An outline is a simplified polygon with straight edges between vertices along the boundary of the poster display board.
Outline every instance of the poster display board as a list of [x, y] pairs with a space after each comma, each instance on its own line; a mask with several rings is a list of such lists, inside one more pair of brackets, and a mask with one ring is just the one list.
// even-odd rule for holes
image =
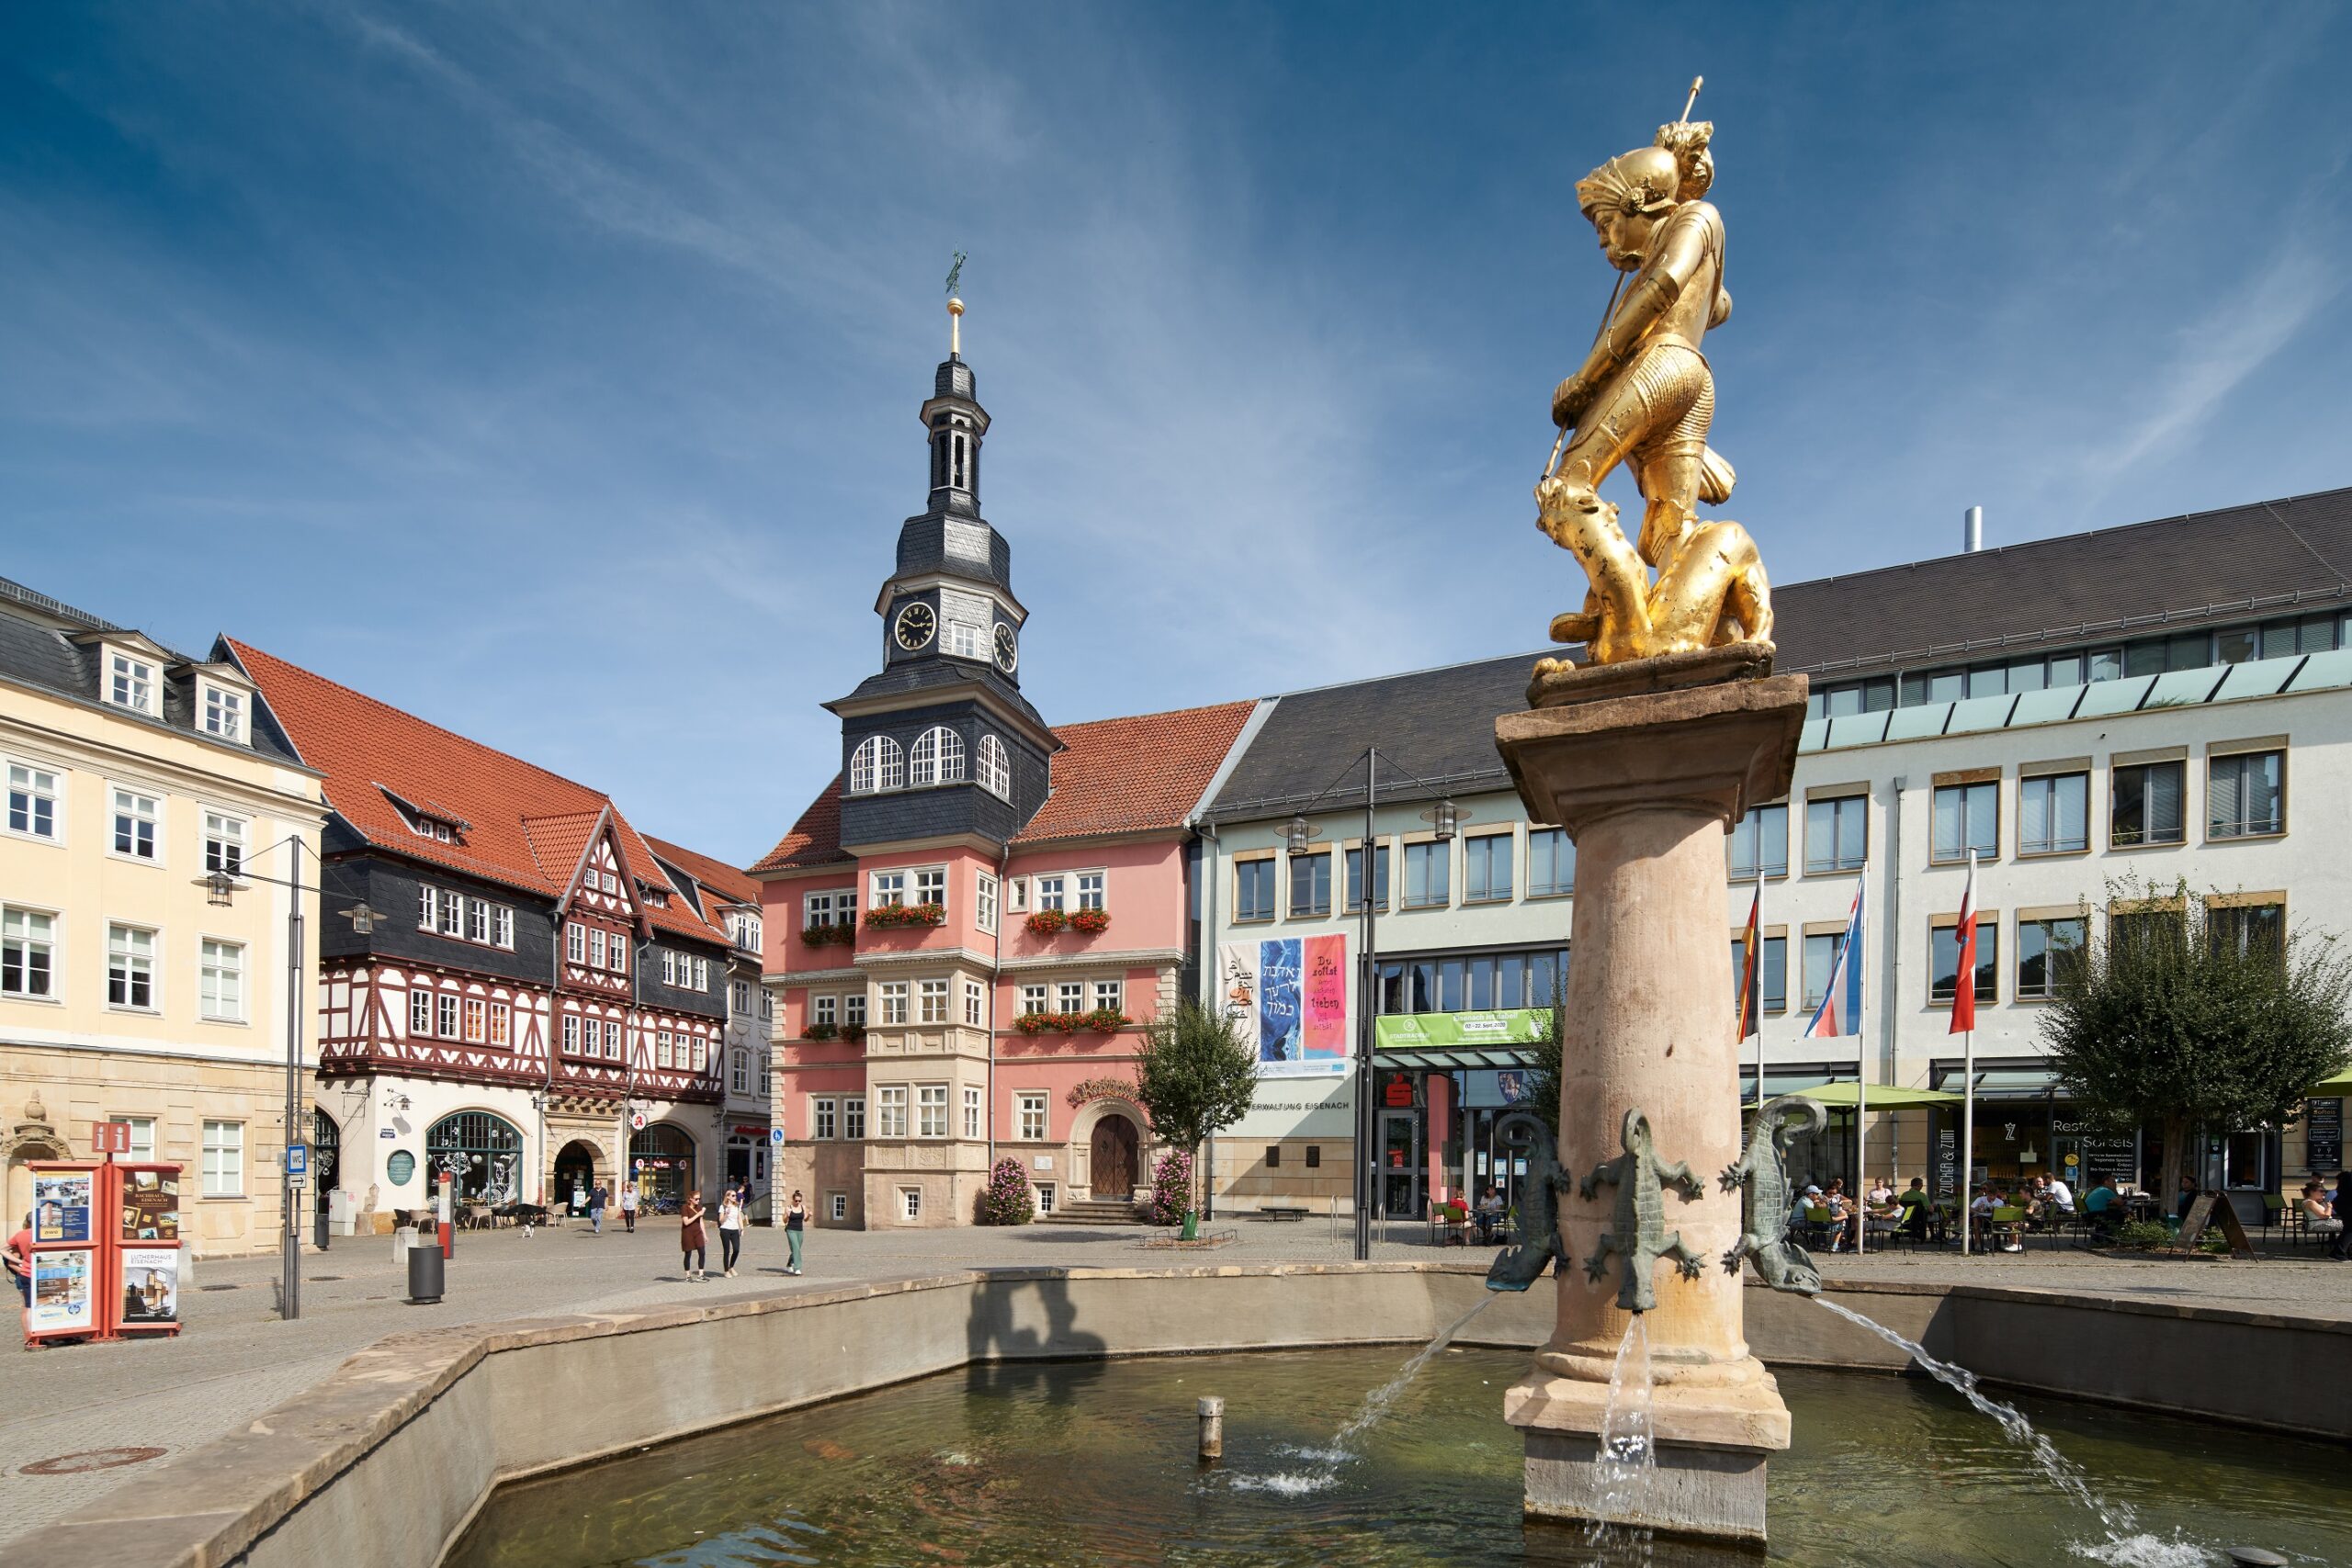
[[27, 1344], [66, 1338], [106, 1339], [134, 1332], [178, 1332], [181, 1267], [181, 1171], [176, 1165], [35, 1164], [30, 1168], [34, 1203], [31, 1301], [21, 1314]]
[[1219, 943], [1218, 951], [1219, 996], [1241, 1039], [1256, 1055], [1260, 1077], [1343, 1077], [1350, 1071], [1350, 968], [1345, 934]]
[[2314, 1174], [2328, 1175], [2343, 1168], [2343, 1100], [2342, 1097], [2305, 1099], [2303, 1119], [2306, 1130], [2305, 1168]]

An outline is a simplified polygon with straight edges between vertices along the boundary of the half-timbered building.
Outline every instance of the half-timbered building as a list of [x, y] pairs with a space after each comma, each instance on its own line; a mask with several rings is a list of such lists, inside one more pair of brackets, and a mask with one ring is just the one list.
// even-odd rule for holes
[[690, 1184], [714, 1192], [719, 1169], [722, 1053], [730, 940], [604, 794], [439, 728], [243, 643], [224, 638], [218, 653], [254, 686], [257, 722], [324, 777], [317, 1107], [322, 1182], [347, 1192], [364, 1224], [379, 1227], [430, 1202], [432, 1180], [447, 1174], [468, 1202], [574, 1204], [601, 1184], [634, 1181], [648, 1200], [677, 1199]]

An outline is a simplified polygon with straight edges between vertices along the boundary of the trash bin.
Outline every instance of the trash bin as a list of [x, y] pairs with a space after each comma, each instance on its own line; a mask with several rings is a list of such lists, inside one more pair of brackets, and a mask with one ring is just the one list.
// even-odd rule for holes
[[412, 1244], [407, 1254], [407, 1272], [410, 1302], [413, 1304], [437, 1303], [443, 1298], [445, 1279], [445, 1260], [438, 1247], [420, 1240]]
[[314, 1213], [314, 1245], [321, 1252], [329, 1248], [331, 1236], [329, 1214], [323, 1208]]

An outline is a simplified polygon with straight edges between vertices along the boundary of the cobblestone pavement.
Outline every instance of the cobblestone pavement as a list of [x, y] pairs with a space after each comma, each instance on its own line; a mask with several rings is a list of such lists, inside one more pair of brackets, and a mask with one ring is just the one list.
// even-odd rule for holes
[[[1289, 1224], [1246, 1220], [1204, 1227], [1226, 1244], [1201, 1253], [1147, 1247], [1166, 1232], [1038, 1224], [1015, 1230], [808, 1233], [808, 1275], [785, 1276], [786, 1236], [775, 1229], [749, 1230], [738, 1278], [694, 1284], [680, 1270], [673, 1220], [594, 1236], [582, 1222], [526, 1237], [514, 1231], [460, 1235], [441, 1304], [411, 1307], [389, 1238], [346, 1238], [304, 1258], [303, 1317], [290, 1324], [277, 1320], [276, 1258], [204, 1261], [183, 1297], [184, 1330], [178, 1337], [44, 1349], [15, 1358], [0, 1404], [0, 1543], [85, 1504], [138, 1473], [137, 1466], [57, 1475], [23, 1474], [26, 1464], [97, 1449], [158, 1448], [168, 1457], [222, 1435], [319, 1381], [351, 1353], [383, 1336], [410, 1329], [580, 1311], [624, 1310], [672, 1302], [707, 1301], [979, 1265], [1148, 1266], [1161, 1264], [1345, 1260], [1352, 1256], [1352, 1231], [1318, 1219]], [[2038, 1248], [2025, 1254], [1966, 1259], [1938, 1251], [1819, 1258], [1828, 1279], [1992, 1283], [2352, 1319], [2352, 1269], [2309, 1254], [2259, 1262], [2140, 1261]], [[1379, 1260], [1486, 1260], [1488, 1249], [1432, 1250], [1421, 1227], [1398, 1224], [1373, 1248]]]

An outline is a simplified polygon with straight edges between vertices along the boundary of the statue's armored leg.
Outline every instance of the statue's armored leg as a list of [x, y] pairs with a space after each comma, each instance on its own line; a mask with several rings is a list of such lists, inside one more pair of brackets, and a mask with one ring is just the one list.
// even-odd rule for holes
[[1701, 461], [1695, 453], [1654, 457], [1639, 464], [1638, 476], [1646, 504], [1637, 548], [1645, 562], [1663, 570], [1677, 558], [1691, 532], [1699, 526], [1695, 510]]

